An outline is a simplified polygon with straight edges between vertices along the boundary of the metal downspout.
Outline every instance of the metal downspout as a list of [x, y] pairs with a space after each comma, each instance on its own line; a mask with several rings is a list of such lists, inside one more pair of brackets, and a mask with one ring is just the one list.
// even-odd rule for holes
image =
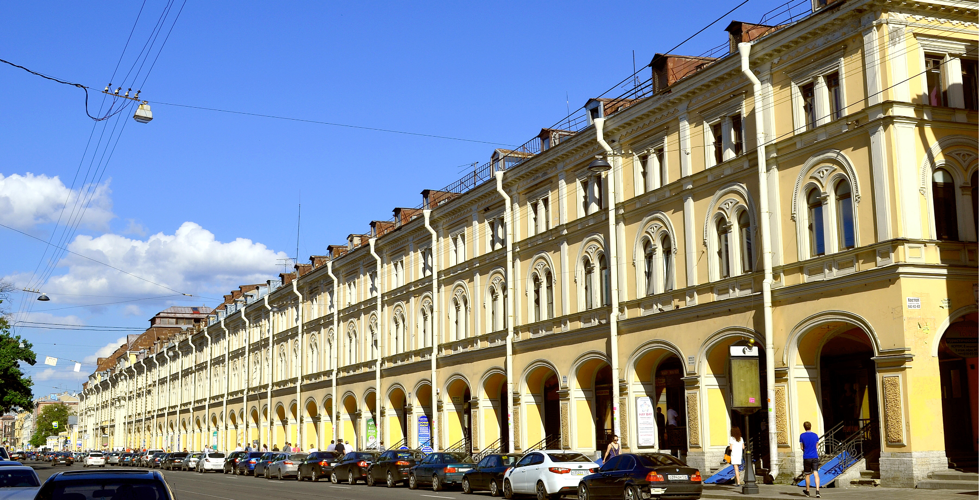
[[[212, 357], [212, 339], [207, 325], [203, 329], [204, 334], [207, 339], [207, 377], [206, 384], [208, 388], [205, 397], [205, 408], [206, 434], [210, 434], [210, 426], [211, 424], [209, 406], [211, 389], [212, 373], [211, 361]], [[224, 319], [222, 319], [220, 324], [221, 328], [225, 330], [225, 335], [227, 339], [227, 331], [224, 327]], [[195, 370], [195, 377], [197, 373], [197, 370]], [[196, 392], [196, 383], [194, 389]]]
[[438, 341], [441, 331], [438, 326], [440, 325], [439, 317], [438, 263], [437, 248], [438, 243], [437, 232], [430, 226], [431, 209], [423, 209], [424, 225], [431, 235], [432, 271], [432, 310], [432, 328], [431, 335], [432, 341], [431, 366], [431, 398], [430, 445], [433, 450], [439, 450], [439, 431], [437, 369]]
[[[173, 393], [172, 382], [171, 378], [173, 373], [172, 359], [169, 351], [169, 347], [165, 347], [164, 354], [168, 361], [168, 378], [167, 385], [168, 391], [167, 400], [167, 404], [165, 408], [164, 423], [165, 427], [164, 431], [166, 431], [168, 426], [169, 408], [171, 401], [171, 394]], [[170, 451], [169, 444], [170, 439], [168, 439], [168, 446], [165, 448], [161, 445], [166, 451]]]
[[[227, 449], [228, 445], [228, 440], [227, 436], [228, 430], [228, 420], [227, 407], [229, 384], [230, 369], [229, 362], [229, 332], [225, 325], [225, 320], [223, 317], [220, 322], [220, 326], [224, 332], [224, 339], [223, 341], [225, 354], [224, 359], [225, 374], [224, 387], [224, 394], [222, 410], [222, 424], [223, 428], [222, 437], [222, 447]], [[209, 384], [211, 375], [209, 368]], [[210, 420], [210, 415], [205, 415]], [[210, 390], [208, 396], [210, 400]], [[227, 308], [226, 315], [227, 317]], [[210, 356], [210, 348], [209, 353]]]
[[513, 265], [513, 230], [514, 224], [512, 218], [511, 199], [504, 189], [503, 184], [504, 171], [496, 171], [495, 175], [497, 192], [503, 197], [505, 205], [506, 255], [505, 271], [506, 275], [506, 289], [507, 297], [506, 302], [507, 316], [506, 350], [505, 358], [506, 392], [505, 399], [507, 404], [508, 440], [508, 446], [507, 453], [513, 453], [515, 448], [514, 437], [513, 409], [514, 403], [513, 390], [514, 386], [513, 375], [513, 350], [514, 316]]
[[377, 333], [378, 337], [377, 356], [375, 362], [375, 385], [376, 405], [375, 414], [376, 436], [378, 449], [380, 450], [380, 442], [383, 441], [384, 427], [382, 413], [381, 365], [385, 347], [384, 322], [382, 315], [382, 293], [383, 295], [382, 262], [380, 257], [376, 252], [376, 245], [377, 237], [373, 237], [369, 239], [370, 254], [376, 259], [377, 289], [376, 304], [378, 320], [378, 329]]
[[273, 340], [271, 310], [272, 309], [268, 302], [268, 297], [272, 292], [271, 285], [269, 292], [263, 297], [268, 316], [267, 321], [268, 350], [269, 364], [268, 370], [267, 397], [267, 440], [266, 445], [270, 451], [273, 447], [272, 438], [273, 431], [272, 418], [273, 409], [271, 403], [271, 395], [275, 360], [273, 350]]
[[603, 132], [605, 118], [595, 118], [594, 122], [597, 135], [597, 141], [612, 161], [614, 168], [606, 175], [607, 193], [609, 238], [606, 250], [610, 257], [610, 268], [611, 308], [609, 321], [610, 325], [610, 346], [611, 370], [614, 377], [612, 385], [613, 413], [613, 434], [618, 435], [622, 432], [619, 427], [620, 423], [620, 385], [618, 337], [619, 300], [618, 279], [619, 270], [618, 261], [618, 250], [616, 238], [616, 204], [614, 187], [616, 170], [620, 163], [619, 157], [607, 143], [604, 139]]
[[297, 312], [299, 352], [299, 365], [297, 368], [296, 396], [297, 406], [297, 413], [296, 417], [297, 421], [297, 442], [293, 445], [298, 446], [303, 442], [304, 434], [304, 424], [303, 413], [305, 410], [302, 398], [302, 378], [304, 374], [304, 359], [305, 349], [304, 342], [305, 338], [304, 325], [304, 308], [303, 295], [298, 291], [299, 269], [297, 265], [295, 280], [292, 281], [293, 288], [293, 292], [297, 297]]
[[140, 433], [145, 439], [145, 423], [148, 410], [148, 406], [147, 402], [149, 398], [147, 397], [146, 393], [146, 389], [148, 386], [148, 377], [149, 373], [145, 363], [146, 357], [139, 362], [144, 367], [144, 382], [143, 386], [144, 394], [143, 398], [144, 402], [143, 410], [140, 425]]
[[766, 176], [766, 157], [765, 153], [766, 135], [764, 126], [762, 90], [761, 83], [749, 67], [749, 56], [751, 49], [751, 43], [738, 43], [741, 60], [741, 71], [752, 83], [754, 98], [754, 114], [757, 136], [757, 166], [759, 189], [760, 225], [764, 274], [762, 286], [767, 388], [770, 470], [770, 474], [774, 477], [778, 475], [779, 467], [776, 420], [774, 408], [775, 392], [775, 365], [773, 340], [772, 293], [772, 262], [769, 199]]
[[333, 337], [332, 342], [334, 349], [334, 360], [332, 373], [331, 390], [331, 412], [330, 419], [332, 430], [331, 435], [334, 440], [338, 439], [337, 430], [337, 374], [339, 366], [340, 355], [340, 348], [338, 344], [339, 310], [337, 299], [339, 284], [336, 277], [333, 272], [333, 260], [327, 261], [327, 273], [333, 282]]
[[245, 325], [245, 379], [243, 385], [244, 389], [243, 396], [243, 410], [246, 411], [244, 421], [244, 434], [243, 439], [249, 446], [251, 443], [248, 424], [250, 417], [250, 412], [248, 412], [248, 400], [250, 380], [250, 346], [251, 342], [250, 331], [250, 323], [247, 317], [246, 312], [247, 304], [243, 304], [241, 312], [241, 316]]
[[155, 365], [155, 377], [156, 381], [155, 384], [156, 402], [154, 410], [154, 421], [153, 438], [154, 440], [152, 448], [162, 448], [162, 444], [159, 440], [158, 432], [157, 430], [159, 426], [157, 421], [159, 412], [160, 401], [159, 382], [160, 377], [159, 368], [159, 364], [156, 358], [159, 353], [157, 353], [152, 357]]

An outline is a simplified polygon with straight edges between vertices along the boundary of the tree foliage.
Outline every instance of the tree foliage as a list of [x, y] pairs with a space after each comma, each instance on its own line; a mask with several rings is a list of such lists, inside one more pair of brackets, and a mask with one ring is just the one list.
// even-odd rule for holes
[[[74, 414], [71, 408], [63, 402], [44, 406], [38, 416], [35, 428], [35, 432], [30, 441], [31, 445], [35, 447], [40, 447], [45, 445], [49, 436], [56, 435], [60, 432], [65, 431], [68, 427], [68, 416]], [[58, 422], [58, 428], [54, 428], [53, 422]]]
[[[10, 332], [10, 324], [7, 315], [4, 310], [0, 309], [0, 389], [0, 414], [8, 412], [16, 408], [31, 410], [34, 406], [33, 401], [32, 380], [21, 371], [20, 363], [23, 362], [33, 366], [36, 362], [36, 356], [32, 349], [31, 343]], [[0, 308], [12, 287], [8, 283], [0, 281]]]

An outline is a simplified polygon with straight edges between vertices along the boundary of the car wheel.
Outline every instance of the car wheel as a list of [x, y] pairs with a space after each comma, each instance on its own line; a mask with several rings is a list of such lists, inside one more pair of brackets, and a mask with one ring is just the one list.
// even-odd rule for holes
[[418, 488], [418, 485], [416, 477], [413, 473], [409, 479], [409, 489], [414, 490]]
[[351, 485], [355, 485], [356, 483], [352, 470], [348, 470], [348, 484]]
[[331, 483], [336, 484], [340, 483], [339, 482], [339, 480], [335, 472], [333, 472], [330, 477]]
[[386, 484], [388, 488], [393, 488], [395, 485], [395, 481], [393, 475], [390, 470], [389, 472], [388, 470], [386, 477]]
[[511, 483], [508, 479], [505, 479], [503, 486], [503, 497], [508, 500], [512, 499], [514, 495]]
[[375, 481], [373, 477], [373, 471], [369, 470], [366, 475], [366, 484], [371, 487], [375, 486]]
[[264, 475], [267, 480], [272, 478], [271, 477], [270, 472], [268, 468], [267, 467], [264, 471]]
[[497, 481], [493, 480], [491, 480], [489, 484], [490, 495], [493, 497], [496, 497], [500, 495], [499, 487]]
[[277, 472], [277, 479], [280, 481], [284, 480], [283, 479], [282, 471], [280, 467]]
[[634, 486], [630, 485], [625, 487], [623, 495], [624, 500], [639, 500], [640, 496], [638, 492]]
[[536, 498], [538, 500], [550, 500], [545, 487], [544, 482], [538, 481], [535, 488]]
[[302, 482], [303, 481], [303, 477], [300, 470], [297, 470], [297, 472], [296, 477], [298, 482]]
[[590, 496], [588, 488], [585, 484], [580, 483], [578, 487], [578, 500], [590, 500]]
[[443, 487], [439, 479], [438, 475], [433, 475], [432, 478], [432, 487], [433, 491], [437, 492], [442, 490], [444, 488]]
[[462, 483], [462, 490], [464, 494], [472, 494], [473, 492], [470, 486], [470, 483], [468, 478], [464, 477]]
[[314, 482], [318, 482], [319, 480], [319, 476], [316, 470], [317, 469], [313, 469], [311, 473], [311, 481]]

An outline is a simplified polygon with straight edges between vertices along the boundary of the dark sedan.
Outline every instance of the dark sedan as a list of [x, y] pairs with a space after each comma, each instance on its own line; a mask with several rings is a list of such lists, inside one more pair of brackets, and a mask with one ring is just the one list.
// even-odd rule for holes
[[185, 452], [170, 453], [164, 460], [161, 460], [160, 467], [161, 469], [172, 470], [180, 470], [184, 460], [189, 454]]
[[297, 478], [301, 481], [307, 478], [314, 482], [318, 481], [322, 478], [329, 478], [335, 466], [340, 463], [342, 456], [335, 452], [331, 451], [329, 452], [316, 452], [312, 453], [300, 463]]
[[399, 483], [407, 482], [409, 477], [411, 468], [416, 465], [424, 458], [424, 454], [419, 451], [409, 450], [390, 450], [385, 452], [368, 468], [366, 481], [369, 486], [383, 483], [390, 488], [395, 486]]
[[169, 453], [156, 453], [151, 457], [149, 462], [148, 467], [153, 468], [161, 468], [162, 464], [166, 457], [170, 455]]
[[244, 457], [249, 453], [242, 451], [237, 452], [233, 452], [227, 455], [224, 462], [223, 467], [223, 473], [230, 473], [234, 474], [236, 471], [238, 465], [243, 457]]
[[157, 471], [152, 471], [117, 469], [110, 469], [103, 471], [68, 471], [52, 475], [42, 484], [35, 497], [41, 500], [76, 498], [119, 498], [149, 500], [172, 500], [176, 499], [161, 473]]
[[517, 461], [519, 457], [514, 455], [494, 454], [486, 456], [477, 464], [475, 468], [464, 474], [462, 485], [463, 492], [469, 494], [475, 491], [481, 491], [488, 490], [493, 497], [501, 496], [502, 488], [502, 484], [504, 472]]
[[239, 460], [233, 473], [239, 475], [251, 475], [254, 469], [255, 465], [265, 453], [261, 452], [249, 452]]
[[426, 484], [431, 484], [433, 491], [440, 491], [449, 485], [460, 484], [464, 474], [473, 468], [472, 458], [467, 453], [457, 453], [441, 452], [428, 454], [418, 465], [412, 468], [409, 480], [409, 488], [414, 489]]
[[133, 466], [133, 459], [135, 458], [135, 454], [131, 453], [125, 453], [120, 459], [119, 464], [123, 466]]
[[626, 499], [631, 500], [639, 500], [645, 498], [698, 499], [702, 493], [702, 478], [699, 470], [670, 455], [658, 453], [648, 454], [625, 454], [612, 458], [601, 466], [597, 472], [582, 479], [578, 487], [578, 500]]
[[268, 466], [273, 462], [280, 459], [279, 457], [285, 454], [278, 452], [265, 452], [255, 464], [253, 468], [253, 477], [266, 477]]
[[68, 452], [62, 452], [58, 453], [55, 453], [52, 458], [51, 462], [51, 466], [60, 465], [72, 466], [74, 463], [74, 458], [72, 454]]
[[371, 465], [378, 457], [378, 453], [374, 452], [351, 452], [346, 454], [341, 462], [335, 466], [330, 476], [332, 483], [337, 484], [341, 479], [346, 479], [348, 484], [352, 485], [366, 478], [366, 472]]

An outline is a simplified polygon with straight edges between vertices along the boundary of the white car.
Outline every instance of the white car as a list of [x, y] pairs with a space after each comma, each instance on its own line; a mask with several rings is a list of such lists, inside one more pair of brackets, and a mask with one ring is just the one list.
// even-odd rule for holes
[[102, 467], [106, 467], [106, 458], [102, 452], [90, 452], [85, 458], [83, 463], [83, 467], [96, 467], [94, 466]]
[[562, 450], [536, 450], [528, 453], [504, 473], [503, 492], [505, 498], [510, 499], [519, 494], [535, 494], [538, 500], [555, 499], [567, 494], [576, 494], [579, 482], [586, 476], [598, 470], [598, 465], [581, 453]]
[[41, 484], [35, 471], [30, 466], [7, 466], [0, 468], [0, 498], [7, 500], [30, 500], [34, 498], [39, 489]]
[[210, 471], [224, 471], [225, 454], [217, 452], [211, 452], [202, 456], [201, 456], [196, 465], [197, 472], [202, 473]]

